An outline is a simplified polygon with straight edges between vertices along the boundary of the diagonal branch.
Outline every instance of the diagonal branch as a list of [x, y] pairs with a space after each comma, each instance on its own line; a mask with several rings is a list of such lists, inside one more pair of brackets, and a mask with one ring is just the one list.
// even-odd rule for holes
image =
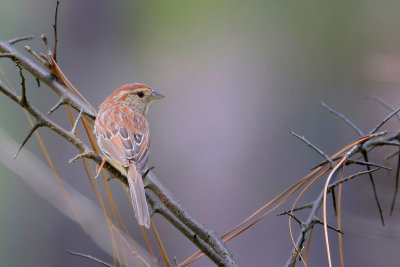
[[68, 91], [66, 87], [61, 83], [56, 78], [49, 70], [41, 67], [21, 53], [7, 42], [0, 40], [0, 52], [5, 54], [15, 62], [21, 64], [19, 65], [29, 72], [35, 77], [47, 85], [56, 93], [61, 97], [64, 98], [65, 102], [69, 104], [77, 110], [80, 111], [84, 106], [86, 116], [93, 119], [97, 116], [96, 112], [91, 109], [86, 103]]
[[330, 166], [334, 165], [333, 164], [333, 163], [329, 156], [317, 147], [307, 140], [304, 136], [300, 136], [295, 133], [292, 131], [290, 131], [290, 133], [308, 145], [306, 146], [308, 146], [314, 150], [323, 157], [324, 157], [326, 161], [330, 163]]
[[[366, 99], [372, 99], [378, 102], [384, 106], [384, 107], [393, 112], [394, 111], [395, 111], [394, 107], [393, 107], [387, 102], [383, 99], [377, 96], [372, 94], [373, 95], [363, 97]], [[400, 116], [397, 112], [396, 116], [398, 119], [399, 120], [400, 120]]]
[[353, 123], [346, 117], [342, 114], [330, 107], [325, 103], [321, 101], [321, 105], [324, 107], [330, 112], [336, 115], [340, 118], [346, 123], [361, 137], [365, 136], [363, 132]]
[[[179, 202], [161, 183], [152, 172], [146, 176], [149, 183], [148, 190], [153, 191], [155, 195], [147, 194], [149, 203], [156, 203], [163, 202], [161, 206], [165, 205], [168, 209], [164, 210], [159, 208], [155, 210], [173, 224], [180, 231], [187, 236], [195, 236], [196, 238], [189, 239], [206, 255], [217, 264], [221, 266], [237, 266], [230, 252], [217, 234], [213, 231], [207, 228], [187, 212]], [[88, 105], [75, 96], [68, 92], [64, 85], [48, 70], [38, 65], [20, 53], [6, 42], [0, 40], [0, 52], [6, 53], [9, 58], [18, 63], [35, 77], [38, 78], [59, 95], [63, 102], [72, 106], [79, 111], [83, 110], [83, 114], [92, 122], [96, 116], [96, 112], [91, 109]], [[94, 153], [84, 153], [92, 150], [71, 132], [63, 128], [51, 120], [32, 105], [21, 106], [21, 98], [10, 91], [5, 85], [0, 82], [0, 91], [31, 114], [37, 121], [41, 121], [44, 125], [52, 130], [67, 140], [77, 148], [82, 153], [79, 157], [85, 157], [91, 159], [100, 164], [103, 159]], [[108, 171], [110, 175], [116, 178], [126, 185], [128, 184], [125, 176], [110, 164], [106, 163], [103, 168]], [[62, 103], [58, 103], [53, 110], [59, 107]]]
[[380, 128], [381, 127], [391, 118], [397, 114], [399, 111], [400, 113], [400, 108], [398, 108], [392, 112], [384, 119], [373, 129], [371, 130], [369, 134], [373, 134], [377, 132]]
[[378, 170], [382, 168], [378, 167], [373, 169], [361, 172], [356, 173], [347, 177], [341, 179], [335, 182], [330, 184], [328, 187], [328, 192], [332, 191], [333, 189], [339, 185], [349, 181], [357, 177], [367, 174], [369, 174]]

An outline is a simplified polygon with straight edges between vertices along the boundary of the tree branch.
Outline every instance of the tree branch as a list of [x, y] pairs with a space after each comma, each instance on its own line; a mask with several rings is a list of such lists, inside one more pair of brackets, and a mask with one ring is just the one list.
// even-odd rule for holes
[[24, 55], [19, 52], [18, 50], [11, 46], [8, 42], [0, 40], [0, 53], [9, 54], [11, 59], [33, 75], [35, 77], [47, 85], [56, 93], [62, 98], [63, 98], [65, 102], [73, 107], [79, 112], [84, 107], [84, 114], [90, 118], [94, 120], [97, 114], [83, 101], [69, 92], [65, 86], [47, 69], [41, 67]]
[[[186, 236], [204, 253], [219, 266], [237, 266], [232, 255], [220, 238], [214, 231], [210, 230], [191, 216], [157, 178], [152, 172], [147, 175], [148, 189], [154, 193], [154, 195], [146, 193], [149, 202], [155, 211], [164, 217]], [[86, 103], [69, 92], [61, 82], [48, 70], [38, 65], [19, 52], [19, 51], [10, 46], [8, 42], [0, 41], [0, 52], [8, 54], [11, 59], [47, 85], [60, 96], [63, 101], [56, 104], [52, 111], [59, 107], [63, 103], [73, 106], [78, 112], [83, 111], [83, 115], [93, 122], [97, 114]], [[0, 91], [31, 114], [36, 120], [52, 130], [75, 146], [81, 154], [77, 157], [85, 157], [91, 159], [100, 164], [102, 160], [100, 156], [94, 153], [91, 148], [82, 142], [72, 131], [68, 131], [60, 126], [50, 119], [36, 108], [28, 103], [21, 105], [21, 98], [12, 92], [0, 81]], [[127, 186], [128, 184], [126, 177], [118, 170], [108, 163], [106, 163], [103, 168], [109, 172], [111, 176], [115, 177]], [[162, 208], [164, 205], [168, 209]]]

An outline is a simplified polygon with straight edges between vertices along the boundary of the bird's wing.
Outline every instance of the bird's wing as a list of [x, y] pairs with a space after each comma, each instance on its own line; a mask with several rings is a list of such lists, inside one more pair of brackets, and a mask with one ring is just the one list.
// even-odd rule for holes
[[129, 107], [114, 106], [99, 113], [98, 121], [96, 119], [95, 132], [99, 145], [106, 156], [126, 167], [129, 167], [129, 162], [139, 163], [146, 159], [149, 143], [149, 130], [146, 118]]

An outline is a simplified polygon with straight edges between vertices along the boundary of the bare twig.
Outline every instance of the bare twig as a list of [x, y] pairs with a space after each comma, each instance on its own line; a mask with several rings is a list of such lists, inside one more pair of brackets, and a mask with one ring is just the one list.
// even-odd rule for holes
[[0, 58], [2, 54], [11, 59], [33, 75], [35, 77], [47, 85], [56, 93], [68, 103], [78, 111], [80, 111], [83, 107], [85, 108], [84, 113], [88, 118], [94, 119], [97, 114], [83, 101], [69, 92], [65, 86], [56, 79], [52, 73], [47, 69], [41, 67], [28, 58], [13, 47], [8, 44], [8, 42], [0, 40], [0, 54]]
[[[49, 116], [50, 115], [56, 110], [63, 105], [66, 104], [64, 100], [64, 99], [61, 98], [46, 114], [46, 116]], [[82, 108], [81, 110], [83, 110]]]
[[311, 148], [323, 157], [326, 161], [330, 163], [331, 167], [333, 163], [329, 156], [317, 147], [307, 140], [304, 136], [300, 136], [295, 133], [292, 131], [289, 132], [296, 137], [301, 140], [305, 143]]
[[[342, 231], [330, 225], [327, 225], [327, 228], [332, 230], [338, 233], [343, 234], [344, 234]], [[313, 222], [317, 224], [321, 224], [322, 225], [324, 224], [323, 221], [322, 221], [319, 219], [315, 219]]]
[[30, 54], [38, 61], [44, 66], [47, 68], [48, 67], [48, 63], [44, 60], [34, 51], [29, 46], [25, 46], [24, 49]]
[[378, 170], [382, 168], [378, 167], [373, 169], [361, 172], [358, 172], [354, 174], [347, 177], [341, 179], [333, 183], [329, 184], [328, 188], [328, 192], [329, 192], [339, 185], [349, 181], [357, 177], [367, 174], [369, 174]]
[[278, 215], [287, 215], [294, 219], [299, 225], [301, 227], [305, 224], [293, 214], [289, 211], [290, 212], [286, 211]]
[[68, 161], [69, 163], [73, 163], [78, 160], [82, 158], [93, 158], [97, 157], [97, 155], [94, 151], [90, 150], [88, 151], [84, 151], [84, 152], [77, 155]]
[[26, 41], [31, 40], [35, 37], [32, 36], [28, 36], [24, 37], [18, 37], [8, 41], [9, 44], [12, 45], [22, 41]]
[[[390, 216], [392, 216], [394, 209], [397, 196], [398, 192], [399, 182], [400, 166], [400, 155], [399, 153], [398, 159], [396, 175], [395, 188], [395, 190], [391, 206], [390, 212]], [[399, 151], [400, 153], [400, 148]]]
[[[389, 110], [393, 112], [394, 111], [395, 111], [394, 107], [392, 106], [387, 102], [383, 99], [375, 95], [369, 95], [371, 96], [366, 96], [363, 98], [368, 99], [372, 99], [378, 102], [388, 109]], [[398, 119], [399, 120], [400, 120], [400, 116], [397, 112], [396, 116]]]
[[[322, 190], [319, 195], [316, 199], [312, 204], [312, 209], [308, 215], [307, 219], [304, 223], [305, 226], [302, 228], [295, 242], [295, 245], [285, 265], [286, 267], [290, 267], [295, 266], [297, 260], [302, 250], [308, 234], [310, 229], [312, 229], [311, 225], [313, 224], [313, 220], [317, 217], [317, 214], [322, 203], [324, 198], [324, 194], [325, 190]], [[378, 133], [361, 138], [360, 140], [365, 140], [349, 149], [348, 152], [344, 156], [348, 158], [364, 149], [372, 148], [376, 147], [372, 141], [368, 141], [372, 138], [376, 138], [386, 134], [385, 132]], [[396, 138], [400, 135], [400, 130], [394, 134], [385, 138], [388, 141], [392, 140]], [[335, 171], [330, 179], [333, 179], [336, 173]], [[328, 183], [328, 190], [330, 185]]]
[[78, 125], [82, 115], [84, 108], [82, 108], [82, 109], [79, 113], [78, 117], [76, 119], [73, 127], [72, 128], [71, 133], [74, 134], [75, 134], [77, 128], [77, 124]]
[[[372, 172], [369, 172], [368, 174], [369, 176], [373, 191], [375, 200], [377, 204], [378, 209], [381, 220], [383, 226], [385, 225], [384, 220], [382, 209], [380, 204], [376, 189], [376, 186], [373, 177]], [[361, 153], [366, 161], [368, 162], [368, 155], [366, 151], [367, 150], [362, 150]], [[368, 171], [372, 170], [371, 169], [370, 165], [366, 165]]]
[[309, 203], [309, 204], [301, 206], [302, 207], [298, 207], [291, 210], [285, 211], [277, 215], [277, 216], [281, 216], [286, 214], [289, 213], [290, 213], [301, 210], [311, 208], [313, 207], [313, 203]]
[[350, 159], [348, 161], [347, 159], [346, 165], [356, 164], [359, 165], [367, 165], [375, 167], [379, 167], [387, 170], [391, 170], [393, 169], [387, 166], [371, 162], [362, 161], [358, 160], [354, 160]]
[[328, 105], [321, 101], [321, 105], [324, 107], [330, 112], [336, 115], [348, 124], [360, 137], [363, 137], [364, 135], [364, 133], [353, 123], [346, 117], [342, 114], [330, 107]]
[[[231, 254], [225, 245], [215, 232], [211, 231], [202, 224], [193, 218], [161, 183], [152, 172], [147, 175], [148, 186], [168, 209], [169, 213], [159, 209], [157, 211], [187, 236], [192, 236], [191, 241], [205, 254], [212, 260], [219, 265], [224, 266], [237, 266]], [[92, 123], [96, 114], [87, 104], [67, 91], [63, 84], [57, 79], [47, 70], [34, 63], [9, 45], [7, 42], [0, 41], [0, 52], [12, 54], [11, 59], [19, 62], [21, 66], [27, 70], [33, 75], [41, 80], [57, 93], [68, 104], [72, 106], [80, 112], [83, 108], [83, 113]], [[28, 105], [25, 109], [35, 118], [39, 121], [43, 121], [44, 125], [66, 139], [71, 143], [81, 152], [91, 151], [91, 149], [70, 132], [55, 123], [33, 106]], [[125, 176], [118, 170], [108, 163], [106, 163], [103, 168], [108, 171], [110, 175], [116, 178], [126, 185], [128, 184]], [[20, 98], [0, 83], [0, 91], [16, 103], [20, 105]], [[93, 160], [99, 164], [102, 162], [101, 157], [93, 153], [84, 153], [79, 157], [85, 157]], [[149, 202], [155, 204], [159, 201], [152, 195], [147, 194]]]
[[297, 259], [303, 248], [303, 245], [306, 239], [307, 235], [313, 224], [313, 220], [314, 220], [319, 209], [322, 203], [323, 197], [323, 190], [318, 197], [313, 203], [313, 206], [310, 213], [309, 214], [306, 221], [304, 222], [304, 226], [302, 227], [298, 237], [295, 243], [296, 246], [293, 249], [288, 260], [285, 265], [286, 267], [290, 267], [295, 266]]
[[53, 57], [56, 62], [57, 62], [57, 47], [58, 43], [57, 28], [58, 14], [58, 10], [60, 2], [58, 1], [57, 0], [56, 6], [54, 22], [53, 28], [54, 30], [54, 42]]
[[398, 108], [392, 112], [384, 119], [373, 129], [371, 130], [369, 134], [373, 134], [377, 132], [380, 128], [381, 127], [391, 118], [395, 115], [400, 111], [400, 108]]
[[89, 255], [79, 253], [70, 251], [68, 250], [65, 251], [72, 255], [81, 257], [89, 259], [101, 264], [105, 266], [111, 267], [115, 266], [110, 264], [109, 264], [99, 259]]

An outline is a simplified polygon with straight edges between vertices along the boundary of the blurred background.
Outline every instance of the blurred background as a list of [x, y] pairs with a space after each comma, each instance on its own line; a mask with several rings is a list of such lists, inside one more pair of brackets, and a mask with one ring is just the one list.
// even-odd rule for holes
[[[290, 129], [306, 137], [329, 155], [357, 138], [351, 129], [319, 105], [321, 100], [346, 115], [366, 133], [389, 113], [384, 107], [361, 96], [376, 94], [395, 106], [399, 106], [400, 70], [400, 2], [385, 1], [142, 1], [70, 0], [60, 2], [58, 31], [59, 35], [58, 62], [68, 78], [96, 108], [118, 86], [131, 82], [143, 82], [165, 94], [166, 98], [152, 105], [149, 114], [152, 143], [149, 163], [155, 166], [154, 172], [192, 214], [211, 229], [223, 234], [307, 173], [321, 158], [289, 133]], [[112, 262], [112, 258], [94, 244], [80, 228], [38, 195], [17, 176], [0, 164], [0, 258], [3, 266], [99, 266], [88, 260], [68, 255], [65, 250], [79, 251]], [[393, 217], [389, 217], [390, 204], [394, 190], [395, 172], [379, 171], [375, 176], [386, 225], [382, 227], [368, 178], [361, 178], [345, 185], [343, 192], [344, 261], [347, 266], [398, 266], [400, 203], [396, 207]], [[287, 218], [274, 216], [290, 207], [292, 200], [228, 244], [240, 266], [283, 266], [292, 250]], [[0, 39], [5, 40], [27, 35], [36, 36], [28, 44], [37, 51], [45, 51], [39, 37], [45, 32], [52, 41], [55, 0], [2, 0], [0, 6]], [[46, 129], [39, 129], [61, 177], [89, 198], [96, 200], [80, 163], [68, 164], [67, 160], [76, 155], [77, 151], [60, 137]], [[185, 237], [157, 214], [154, 219], [169, 256], [181, 262], [197, 250]], [[0, 99], [0, 127], [20, 143], [30, 128], [21, 109], [1, 94]], [[137, 240], [144, 245], [143, 237], [133, 217], [130, 204], [118, 181], [111, 181], [111, 188], [127, 226]], [[45, 112], [57, 102], [57, 96], [43, 84], [39, 89], [30, 75], [26, 75], [28, 98]], [[309, 266], [327, 266], [322, 227], [316, 226], [311, 243]], [[7, 59], [0, 59], [0, 65], [16, 88], [20, 83], [16, 66]], [[24, 148], [46, 161], [36, 139], [32, 138]], [[306, 204], [316, 198], [323, 186], [319, 183], [306, 194], [299, 204]], [[333, 264], [338, 267], [337, 235], [331, 232]], [[69, 124], [64, 109], [60, 109], [52, 117], [66, 128]], [[392, 147], [372, 154], [370, 160], [381, 163]], [[211, 261], [204, 257], [191, 266], [213, 266]], [[384, 128], [393, 131], [398, 130], [398, 122], [394, 120]], [[161, 261], [154, 236], [150, 234], [152, 245]], [[330, 205], [330, 223], [337, 224]], [[24, 43], [17, 46], [22, 51]]]

